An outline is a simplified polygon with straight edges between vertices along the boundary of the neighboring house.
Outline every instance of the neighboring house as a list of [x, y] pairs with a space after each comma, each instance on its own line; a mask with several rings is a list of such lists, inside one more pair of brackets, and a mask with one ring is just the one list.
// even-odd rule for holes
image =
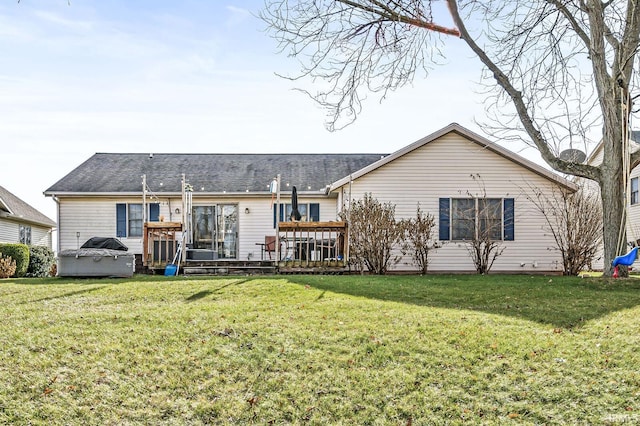
[[[484, 194], [497, 213], [490, 219], [500, 230], [496, 235], [505, 250], [492, 269], [501, 272], [561, 272], [561, 258], [553, 249], [553, 239], [545, 230], [544, 219], [527, 197], [533, 188], [549, 191], [559, 188], [571, 191], [577, 189], [574, 184], [454, 123], [390, 155], [368, 154], [96, 154], [48, 189], [45, 195], [54, 197], [58, 205], [58, 250], [73, 249], [92, 236], [119, 237], [136, 255], [143, 252], [143, 225], [145, 221], [181, 222], [190, 219], [184, 213], [183, 184], [193, 187], [191, 215], [194, 248], [215, 250], [217, 259], [259, 260], [261, 255], [259, 244], [265, 242], [265, 236], [275, 235], [276, 220], [283, 220], [290, 208], [290, 189], [296, 185], [303, 220], [326, 222], [336, 221], [341, 209], [348, 207], [349, 199], [361, 198], [367, 192], [382, 202], [390, 202], [396, 205], [396, 218], [414, 217], [418, 203], [422, 211], [432, 213], [438, 221], [436, 236], [446, 243], [433, 253], [430, 270], [440, 272], [474, 272], [474, 266], [468, 253], [462, 221], [475, 223], [476, 217], [460, 216], [461, 206], [477, 206], [477, 197]], [[281, 175], [281, 208], [278, 209], [269, 185], [277, 175]], [[415, 270], [408, 257], [395, 266], [397, 270]]]
[[[630, 175], [627, 211], [627, 224], [626, 228], [627, 238], [627, 245], [625, 245], [624, 250], [630, 250], [632, 244], [637, 244], [640, 239], [640, 166], [630, 170]], [[586, 163], [592, 165], [600, 165], [603, 160], [603, 144], [599, 143], [586, 159]], [[576, 178], [574, 182], [590, 191], [595, 191], [599, 193], [599, 187], [597, 182], [583, 178]], [[640, 131], [632, 131], [630, 135], [630, 151], [634, 152], [640, 149]], [[604, 266], [602, 249], [596, 256], [596, 260], [593, 264], [593, 268], [597, 270], [602, 270]], [[640, 264], [640, 259], [635, 262], [633, 266], [637, 269]]]
[[4, 188], [0, 186], [0, 243], [21, 243], [36, 246], [45, 246], [52, 249], [52, 233], [56, 226], [55, 222]]

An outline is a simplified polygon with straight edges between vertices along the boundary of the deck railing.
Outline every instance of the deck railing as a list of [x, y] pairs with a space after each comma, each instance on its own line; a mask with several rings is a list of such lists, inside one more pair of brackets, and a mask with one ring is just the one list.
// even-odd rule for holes
[[177, 222], [146, 222], [144, 225], [143, 256], [143, 265], [149, 268], [161, 268], [171, 263], [176, 253], [179, 238], [183, 228], [181, 223]]
[[321, 268], [346, 267], [348, 259], [347, 234], [347, 226], [345, 222], [278, 222], [278, 239], [276, 244], [279, 249], [278, 265], [283, 268], [291, 267], [298, 268]]

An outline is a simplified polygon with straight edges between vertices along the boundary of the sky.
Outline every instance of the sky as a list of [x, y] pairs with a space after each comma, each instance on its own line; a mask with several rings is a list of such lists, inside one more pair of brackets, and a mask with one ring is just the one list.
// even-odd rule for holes
[[[356, 123], [332, 133], [325, 129], [325, 112], [296, 88], [313, 89], [313, 82], [294, 83], [276, 74], [294, 74], [298, 69], [296, 61], [279, 52], [276, 42], [265, 31], [265, 23], [257, 17], [264, 0], [58, 0], [4, 0], [0, 5], [0, 185], [56, 221], [56, 205], [42, 193], [96, 152], [157, 153], [391, 153], [453, 122], [483, 134], [476, 122], [482, 122], [485, 114], [480, 85], [481, 65], [457, 39], [451, 38], [445, 45], [446, 64], [434, 68], [426, 78], [416, 78], [411, 85], [392, 93], [384, 100], [371, 93]], [[540, 156], [531, 148], [502, 144], [537, 163]]]

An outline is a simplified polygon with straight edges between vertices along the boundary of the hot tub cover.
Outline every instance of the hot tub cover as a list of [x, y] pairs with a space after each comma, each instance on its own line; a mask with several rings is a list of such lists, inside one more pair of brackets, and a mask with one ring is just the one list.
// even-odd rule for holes
[[108, 237], [92, 237], [83, 244], [80, 248], [86, 249], [94, 248], [97, 249], [108, 249], [122, 251], [128, 251], [128, 247], [124, 245], [121, 241], [116, 238]]

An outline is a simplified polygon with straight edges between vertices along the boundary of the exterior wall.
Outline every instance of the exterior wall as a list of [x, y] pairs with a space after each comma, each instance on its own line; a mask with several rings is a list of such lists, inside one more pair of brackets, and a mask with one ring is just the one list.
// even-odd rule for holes
[[52, 249], [52, 234], [50, 228], [42, 227], [34, 225], [31, 225], [31, 245], [36, 246], [45, 246]]
[[[414, 217], [418, 201], [422, 211], [431, 213], [438, 220], [439, 211], [438, 207], [439, 198], [469, 198], [470, 194], [480, 197], [485, 190], [487, 198], [515, 198], [515, 241], [503, 241], [504, 252], [496, 261], [491, 272], [561, 272], [561, 256], [551, 249], [554, 245], [553, 238], [545, 229], [544, 218], [527, 198], [533, 187], [551, 189], [553, 185], [549, 180], [454, 133], [449, 133], [441, 138], [431, 142], [353, 181], [350, 190], [352, 199], [362, 198], [365, 193], [371, 193], [379, 202], [396, 204], [396, 219]], [[467, 245], [463, 242], [449, 241], [431, 254], [429, 270], [435, 272], [474, 272], [475, 268], [467, 249]], [[396, 266], [396, 270], [415, 270], [411, 257], [406, 256]], [[349, 194], [349, 183], [342, 188], [341, 199], [348, 204]], [[472, 179], [472, 175], [479, 174], [482, 182]], [[434, 232], [437, 239], [437, 225]]]
[[[58, 206], [58, 250], [76, 249], [91, 237], [116, 237], [116, 203], [140, 203], [141, 198], [91, 198], [60, 198]], [[123, 238], [119, 239], [134, 253], [142, 253], [142, 240], [140, 236], [136, 238]]]
[[[627, 235], [629, 241], [637, 241], [640, 237], [640, 203], [629, 206], [628, 212], [628, 220]], [[640, 167], [637, 167], [631, 171], [630, 177], [633, 178], [640, 177]]]
[[19, 238], [19, 224], [15, 222], [6, 220], [4, 219], [0, 219], [0, 243], [14, 243], [18, 242]]
[[[6, 220], [0, 219], [0, 243], [18, 243], [20, 238], [19, 236], [20, 222]], [[36, 246], [45, 246], [52, 249], [52, 237], [50, 228], [40, 226], [28, 223], [24, 224], [31, 227], [31, 245]]]
[[[141, 197], [128, 197], [122, 198], [108, 197], [59, 197], [58, 242], [58, 250], [75, 249], [91, 237], [116, 237], [116, 203], [141, 203]], [[198, 197], [194, 194], [193, 205], [238, 204], [238, 260], [259, 260], [261, 256], [261, 247], [257, 244], [264, 243], [265, 236], [275, 234], [271, 196], [221, 197]], [[299, 203], [320, 203], [320, 221], [336, 220], [336, 199], [324, 196], [309, 196], [299, 193]], [[181, 222], [183, 214], [174, 212], [176, 208], [183, 210], [181, 197], [164, 198], [160, 195], [160, 214], [166, 221]], [[142, 254], [143, 237], [119, 238], [133, 254]], [[290, 197], [283, 194], [280, 203], [290, 203]], [[81, 233], [79, 239], [75, 236], [77, 232]]]

